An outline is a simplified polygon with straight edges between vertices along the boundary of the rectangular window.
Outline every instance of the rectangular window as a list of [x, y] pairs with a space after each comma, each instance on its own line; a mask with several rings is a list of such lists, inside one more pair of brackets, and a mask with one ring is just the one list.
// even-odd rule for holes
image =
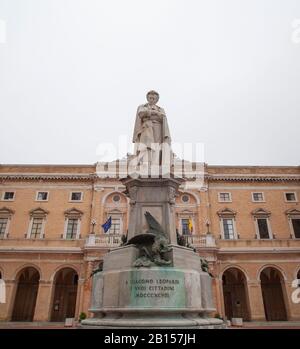
[[224, 239], [235, 239], [234, 232], [234, 230], [233, 219], [226, 219], [224, 217], [223, 221]]
[[5, 236], [6, 229], [8, 221], [8, 218], [0, 218], [0, 238], [4, 238]]
[[5, 192], [3, 198], [3, 200], [7, 200], [7, 201], [15, 199], [14, 198], [15, 192]]
[[257, 221], [259, 235], [260, 239], [268, 239], [270, 238], [269, 233], [268, 227], [268, 223], [266, 218], [258, 218]]
[[296, 194], [294, 193], [285, 193], [285, 195], [286, 201], [290, 201], [295, 202], [296, 200]]
[[264, 201], [264, 197], [263, 193], [252, 193], [252, 195], [253, 201], [258, 202], [262, 202]]
[[295, 238], [300, 239], [300, 219], [292, 219], [292, 224], [294, 232], [294, 234]]
[[41, 236], [43, 220], [43, 218], [33, 218], [32, 226], [31, 231], [30, 238], [35, 239], [40, 238]]
[[182, 235], [188, 235], [190, 234], [189, 225], [189, 219], [183, 219], [181, 220], [182, 230]]
[[81, 201], [82, 199], [82, 192], [72, 192], [71, 195], [71, 201]]
[[110, 234], [121, 234], [121, 222], [120, 218], [112, 218], [112, 222], [111, 227], [109, 231]]
[[219, 201], [222, 202], [231, 202], [231, 193], [227, 192], [225, 193], [224, 191], [223, 193], [219, 193]]
[[36, 200], [39, 201], [47, 201], [48, 199], [48, 192], [39, 192], [38, 191]]
[[66, 237], [66, 239], [75, 239], [77, 235], [78, 223], [78, 219], [70, 218], [69, 217], [68, 221]]

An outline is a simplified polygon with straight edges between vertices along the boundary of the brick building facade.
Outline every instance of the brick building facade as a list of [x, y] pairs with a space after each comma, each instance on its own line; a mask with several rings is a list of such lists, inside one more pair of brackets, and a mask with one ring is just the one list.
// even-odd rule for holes
[[[127, 197], [123, 193], [124, 188], [118, 178], [109, 178], [96, 175], [96, 165], [0, 165], [0, 275], [6, 286], [6, 302], [0, 305], [0, 320], [12, 321], [62, 321], [67, 317], [78, 317], [81, 312], [88, 313], [92, 280], [89, 276], [109, 249], [119, 246], [122, 234], [126, 234], [128, 222], [129, 206]], [[203, 185], [197, 189], [181, 190], [176, 202], [177, 231], [197, 249], [200, 256], [207, 259], [213, 279], [214, 298], [218, 314], [223, 317], [242, 317], [246, 320], [300, 320], [300, 303], [293, 301], [292, 295], [296, 288], [295, 279], [300, 279], [300, 167], [264, 167], [204, 166], [205, 173]], [[101, 226], [111, 215], [112, 225], [108, 233], [104, 234]]]

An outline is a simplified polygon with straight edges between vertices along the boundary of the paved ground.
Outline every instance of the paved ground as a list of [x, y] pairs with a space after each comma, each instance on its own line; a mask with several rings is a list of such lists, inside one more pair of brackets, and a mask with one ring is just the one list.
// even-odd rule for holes
[[256, 329], [300, 329], [300, 320], [299, 322], [293, 321], [274, 321], [270, 322], [245, 322], [243, 328]]
[[[72, 327], [64, 327], [64, 323], [48, 322], [0, 322], [0, 329], [74, 329], [78, 328], [78, 322]], [[294, 322], [245, 322], [243, 327], [235, 327], [231, 326], [230, 329], [300, 329], [300, 322]]]
[[72, 327], [67, 327], [63, 326], [66, 324], [59, 322], [60, 323], [52, 322], [0, 322], [0, 329], [73, 329], [77, 328], [77, 323]]

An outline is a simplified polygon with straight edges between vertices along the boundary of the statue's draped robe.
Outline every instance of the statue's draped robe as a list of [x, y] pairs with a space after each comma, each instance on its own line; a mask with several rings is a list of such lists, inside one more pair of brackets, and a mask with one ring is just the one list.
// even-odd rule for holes
[[[145, 151], [146, 149], [150, 149], [155, 150], [154, 144], [160, 144], [164, 143], [171, 144], [171, 139], [168, 125], [166, 116], [164, 110], [160, 107], [156, 105], [152, 106], [148, 104], [138, 106], [136, 117], [133, 138], [133, 143], [135, 143], [135, 151], [136, 155], [139, 151]], [[150, 116], [151, 109], [153, 109], [160, 112], [160, 115]], [[143, 114], [149, 115], [147, 120]]]

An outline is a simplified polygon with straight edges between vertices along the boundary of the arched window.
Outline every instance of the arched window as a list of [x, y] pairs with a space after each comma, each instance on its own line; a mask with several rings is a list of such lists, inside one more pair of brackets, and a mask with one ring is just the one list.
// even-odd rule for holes
[[185, 236], [189, 239], [191, 238], [187, 237], [193, 235], [198, 235], [200, 234], [198, 222], [198, 218], [197, 206], [198, 202], [196, 197], [188, 192], [182, 192], [176, 199], [176, 206], [177, 224], [178, 234]]
[[125, 234], [126, 230], [126, 220], [128, 205], [127, 199], [122, 193], [118, 192], [112, 192], [105, 198], [104, 205], [104, 216], [102, 220], [105, 223], [110, 216], [111, 218], [111, 226], [107, 233], [111, 235], [120, 235]]

